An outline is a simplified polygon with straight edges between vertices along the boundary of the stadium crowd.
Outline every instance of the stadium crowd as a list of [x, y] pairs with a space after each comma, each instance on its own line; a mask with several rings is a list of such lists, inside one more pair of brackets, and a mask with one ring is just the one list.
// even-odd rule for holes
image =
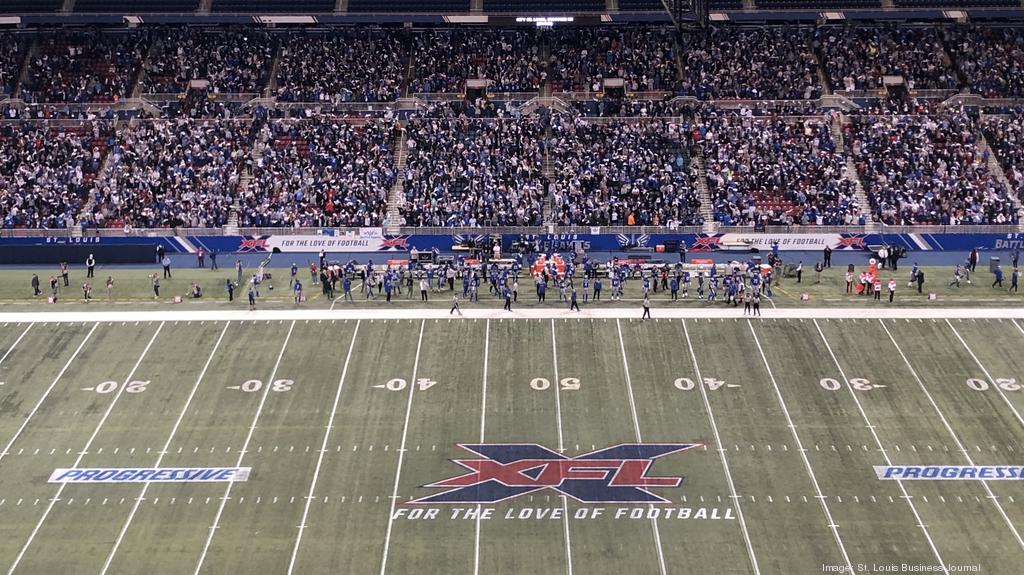
[[844, 176], [846, 155], [837, 152], [827, 117], [756, 119], [724, 114], [712, 114], [695, 128], [694, 139], [701, 143], [704, 152], [706, 176], [716, 219], [726, 225], [795, 224], [856, 225], [861, 213], [855, 198], [855, 184]]
[[406, 143], [407, 155], [401, 212], [405, 224], [419, 226], [536, 225], [542, 224], [542, 205], [546, 192], [542, 178], [545, 116], [524, 118], [472, 119], [445, 113], [439, 117], [412, 118], [406, 127]]
[[34, 228], [69, 228], [77, 215], [87, 203], [93, 180], [100, 169], [107, 151], [113, 140], [113, 126], [107, 121], [89, 121], [71, 124], [51, 124], [46, 122], [24, 120], [0, 124], [0, 221], [5, 228], [21, 227]]
[[704, 99], [777, 99], [788, 100], [811, 99], [820, 97], [822, 90], [816, 71], [816, 63], [810, 34], [803, 31], [778, 28], [748, 29], [718, 28], [698, 38], [682, 54], [682, 83], [678, 93]]
[[216, 93], [259, 93], [266, 84], [274, 52], [274, 44], [271, 37], [264, 31], [251, 29], [237, 30], [183, 28], [164, 32], [154, 39], [155, 45], [145, 65], [143, 84], [143, 93], [185, 93], [190, 87], [190, 83], [195, 80], [208, 81], [208, 91]]
[[[864, 101], [844, 134], [845, 152], [840, 152], [818, 100], [824, 76], [834, 89], [877, 90], [887, 75], [903, 75], [909, 88], [967, 88], [984, 96], [1014, 97], [1024, 95], [1024, 34], [1013, 28], [830, 27], [816, 29], [718, 27], [689, 39], [684, 50], [667, 28], [589, 27], [543, 31], [500, 29], [395, 30], [363, 28], [310, 32], [238, 28], [0, 33], [0, 86], [14, 98], [0, 102], [0, 204], [4, 227], [63, 227], [74, 221], [97, 226], [220, 226], [235, 209], [243, 226], [378, 226], [384, 224], [392, 190], [402, 219], [407, 225], [608, 225], [612, 224], [693, 225], [702, 223], [699, 188], [707, 181], [711, 214], [723, 224], [858, 224], [866, 213], [885, 224], [1016, 223], [1016, 200], [1024, 192], [1023, 119], [1018, 108], [980, 119], [975, 112], [945, 111], [938, 101], [899, 93]], [[490, 92], [553, 92], [572, 104], [522, 115], [517, 102], [478, 96], [441, 105], [381, 106], [354, 111], [351, 102], [394, 102], [404, 93], [460, 92], [475, 77], [491, 80]], [[144, 94], [175, 93], [139, 110], [116, 106], [137, 88]], [[870, 205], [857, 204], [854, 183], [845, 173], [848, 156], [853, 159]], [[729, 112], [708, 99], [759, 99]], [[1010, 186], [988, 170], [991, 153], [1001, 165]], [[225, 95], [276, 94], [276, 104]], [[606, 89], [605, 79], [621, 78], [624, 90]], [[399, 174], [395, 159], [404, 154], [407, 162]], [[569, 92], [588, 91], [585, 99], [569, 98]], [[702, 174], [693, 158], [703, 156]]]
[[639, 121], [589, 122], [579, 118], [555, 115], [552, 125], [551, 153], [555, 174], [552, 191], [555, 213], [552, 221], [564, 225], [700, 225], [699, 199], [691, 175], [693, 165], [688, 157], [686, 135], [677, 124], [661, 120]]
[[412, 42], [412, 66], [409, 93], [461, 92], [467, 79], [490, 79], [489, 90], [493, 92], [537, 92], [547, 76], [539, 60], [539, 45], [534, 32], [518, 30], [451, 29], [423, 32], [414, 36]]
[[240, 224], [244, 226], [269, 227], [285, 226], [295, 227], [382, 226], [386, 214], [388, 194], [395, 181], [393, 144], [396, 132], [393, 123], [381, 119], [360, 124], [327, 117], [312, 119], [276, 120], [263, 125], [257, 137], [255, 160], [252, 177], [241, 196]]
[[824, 28], [817, 33], [817, 41], [821, 48], [826, 72], [834, 89], [864, 91], [882, 88], [885, 76], [902, 76], [908, 89], [957, 89], [958, 82], [955, 72], [946, 63], [941, 41], [935, 30], [929, 28], [885, 27], [857, 28]]
[[846, 142], [856, 160], [859, 173], [868, 196], [875, 219], [887, 224], [1016, 224], [1017, 216], [1007, 188], [989, 172], [986, 155], [978, 147], [978, 128], [974, 118], [966, 112], [949, 112], [944, 114], [900, 116], [895, 115], [854, 117]]
[[290, 37], [283, 43], [277, 79], [277, 99], [288, 102], [304, 102], [393, 101], [398, 99], [405, 68], [406, 52], [401, 38], [396, 34], [379, 31], [352, 29], [325, 35], [297, 34]]

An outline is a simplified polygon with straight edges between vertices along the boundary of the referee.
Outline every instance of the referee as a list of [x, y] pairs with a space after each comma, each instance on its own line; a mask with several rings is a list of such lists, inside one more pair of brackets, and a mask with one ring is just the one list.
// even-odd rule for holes
[[643, 313], [642, 320], [647, 319], [651, 319], [650, 310], [650, 305], [649, 296], [645, 294], [643, 300], [642, 304], [643, 308]]
[[459, 303], [458, 294], [453, 294], [452, 306], [450, 311], [450, 315], [457, 312], [460, 317], [463, 315], [460, 308]]

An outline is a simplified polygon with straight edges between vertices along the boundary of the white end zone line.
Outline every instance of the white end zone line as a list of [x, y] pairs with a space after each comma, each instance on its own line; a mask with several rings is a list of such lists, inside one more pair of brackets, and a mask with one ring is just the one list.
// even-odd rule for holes
[[360, 322], [357, 320], [350, 345], [345, 359], [343, 368], [323, 439], [316, 466], [311, 481], [297, 535], [289, 563], [288, 570], [288, 575], [293, 574], [304, 531], [307, 525], [307, 519], [324, 457], [326, 452], [330, 435], [334, 422], [355, 343], [357, 338]]
[[68, 360], [43, 394], [25, 419], [0, 453], [0, 463], [9, 452], [14, 443], [19, 437], [53, 389], [66, 372], [92, 335], [98, 327], [100, 323], [96, 323], [81, 342]]
[[29, 323], [25, 330], [24, 330], [10, 347], [4, 354], [0, 359], [0, 366], [4, 362], [22, 340], [34, 324], [33, 323]]
[[[554, 382], [556, 409], [556, 417], [558, 437], [558, 447], [559, 453], [564, 455], [565, 449], [562, 430], [562, 424], [560, 402], [560, 380], [558, 375], [557, 344], [555, 332], [555, 320], [551, 318], [552, 353], [553, 355], [553, 365], [555, 378]], [[561, 495], [564, 521], [564, 538], [566, 550], [566, 567], [568, 575], [572, 575], [573, 571], [570, 530], [569, 523], [569, 515], [567, 507], [567, 495]]]
[[855, 573], [844, 544], [838, 531], [838, 527], [835, 522], [827, 505], [825, 498], [811, 466], [805, 450], [803, 446], [775, 378], [755, 330], [752, 322], [748, 320], [748, 326], [753, 337], [771, 381], [777, 397], [808, 473], [817, 494], [817, 498], [828, 521], [829, 527], [840, 550], [849, 573]]
[[946, 322], [956, 337], [961, 343], [965, 349], [970, 355], [989, 381], [992, 386], [997, 392], [1011, 410], [1019, 423], [1024, 427], [1024, 419], [1013, 404], [1006, 396], [1000, 386], [996, 384], [989, 372], [968, 345], [950, 321], [946, 318]]
[[402, 466], [406, 449], [406, 442], [414, 391], [416, 387], [418, 367], [423, 335], [425, 327], [425, 321], [421, 321], [421, 326], [415, 356], [412, 376], [409, 383], [409, 393], [406, 411], [404, 420], [394, 484], [391, 501], [384, 546], [381, 563], [380, 574], [384, 575], [386, 570], [395, 510]]
[[760, 570], [745, 521], [740, 502], [722, 444], [719, 432], [708, 397], [703, 385], [703, 381], [685, 320], [681, 320], [688, 348], [698, 382], [706, 412], [713, 431], [716, 445], [729, 487], [731, 497], [735, 504], [741, 531], [755, 575], [760, 575]]
[[[209, 356], [196, 380], [184, 405], [178, 416], [162, 449], [153, 467], [159, 468], [165, 455], [168, 451], [173, 440], [212, 361], [230, 324], [226, 322]], [[115, 541], [114, 545], [107, 557], [99, 575], [105, 575], [109, 568], [120, 546], [122, 541], [130, 526], [147, 492], [151, 482], [146, 481], [125, 522]]]
[[[259, 321], [391, 319], [450, 319], [448, 308], [344, 308], [332, 310], [325, 309], [229, 310], [204, 310], [179, 307], [177, 311], [165, 310], [52, 312], [0, 312], [0, 322], [19, 323], [69, 323], [160, 321]], [[919, 308], [879, 307], [789, 307], [770, 310], [766, 319], [963, 319], [1024, 319], [1024, 306], [1016, 307], [937, 307]], [[571, 312], [562, 307], [532, 308], [518, 308], [511, 314], [496, 306], [484, 308], [462, 308], [465, 319], [555, 319], [570, 318], [593, 319], [622, 319], [637, 318], [639, 311], [636, 307], [583, 307], [582, 312]], [[741, 308], [724, 307], [692, 308], [659, 308], [656, 301], [654, 311], [660, 319], [744, 319]]]
[[[480, 433], [479, 440], [482, 445], [485, 440], [486, 407], [487, 393], [487, 375], [489, 355], [489, 332], [490, 320], [486, 320], [485, 329], [485, 339], [483, 365], [481, 415]], [[474, 567], [473, 571], [474, 575], [479, 575], [480, 539], [481, 519], [480, 521], [481, 505], [477, 503], [477, 512], [474, 541]]]
[[[893, 466], [892, 461], [865, 411], [837, 357], [819, 325], [817, 320], [812, 320], [834, 363], [845, 383], [848, 390], [874, 439], [888, 466]], [[897, 484], [903, 496], [910, 508], [929, 545], [944, 573], [949, 574], [946, 564], [936, 546], [914, 503], [901, 480], [897, 480]]]
[[[969, 465], [974, 466], [974, 462], [968, 451], [948, 421], [918, 374], [886, 325], [884, 321], [879, 320], [880, 324], [921, 389], [938, 415], [944, 426], [950, 434], [960, 451], [964, 456]], [[1013, 534], [1020, 546], [1024, 550], [1024, 540], [996, 497], [990, 487], [987, 480], [979, 480], [986, 491], [988, 497], [994, 504]]]
[[[290, 326], [262, 394], [255, 414], [240, 452], [235, 467], [241, 466], [258, 421], [264, 407], [273, 382], [294, 329], [295, 321], [293, 320]], [[201, 571], [214, 536], [219, 527], [219, 523], [230, 494], [234, 481], [230, 480], [227, 485], [208, 535], [205, 540], [203, 548], [194, 571], [196, 575]]]
[[[616, 324], [622, 357], [624, 370], [624, 374], [628, 395], [630, 410], [636, 438], [638, 443], [643, 443], [642, 436], [638, 419], [632, 387], [627, 357], [624, 345], [624, 340], [622, 336], [621, 325], [620, 320], [616, 320]], [[659, 527], [656, 517], [652, 517], [651, 522], [656, 548], [659, 565], [659, 571], [661, 575], [666, 575], [666, 568]], [[653, 509], [654, 505], [650, 503], [649, 508]]]
[[[80, 452], [71, 468], [77, 468], [88, 451], [92, 443], [98, 435], [110, 413], [111, 413], [125, 389], [146, 356], [165, 324], [161, 322], [123, 382], [119, 387], [114, 397], [111, 401], [93, 432]], [[54, 497], [50, 499], [48, 506], [32, 531], [28, 539], [18, 554], [8, 571], [8, 575], [13, 574], [51, 511], [68, 483], [61, 483]]]

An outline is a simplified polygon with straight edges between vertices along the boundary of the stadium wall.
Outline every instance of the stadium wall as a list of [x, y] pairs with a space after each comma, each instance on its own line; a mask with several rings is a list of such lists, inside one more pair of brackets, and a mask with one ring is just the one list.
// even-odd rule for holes
[[[767, 252], [777, 245], [779, 251], [819, 251], [828, 246], [835, 250], [870, 250], [873, 246], [898, 245], [910, 251], [1024, 250], [1024, 233], [903, 233], [897, 234], [799, 233], [637, 234], [502, 234], [502, 250], [509, 253], [515, 242], [525, 240], [533, 243], [536, 251], [569, 251], [579, 246], [589, 251], [611, 252], [638, 250], [678, 252], [680, 242], [685, 242], [687, 252], [748, 251], [755, 249]], [[194, 253], [200, 249], [225, 253], [305, 253], [323, 250], [333, 253], [406, 252], [414, 247], [421, 251], [437, 250], [447, 252], [466, 242], [483, 240], [486, 234], [424, 235], [385, 235], [377, 228], [362, 233], [302, 235], [143, 236], [109, 237], [0, 237], [0, 250], [5, 254], [31, 247], [48, 246], [90, 246], [121, 249], [134, 252], [144, 246], [151, 252], [160, 244], [168, 253]]]

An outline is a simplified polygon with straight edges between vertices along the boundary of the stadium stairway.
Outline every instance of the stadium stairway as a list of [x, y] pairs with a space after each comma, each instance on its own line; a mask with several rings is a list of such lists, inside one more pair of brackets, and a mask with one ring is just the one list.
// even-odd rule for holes
[[704, 231], [708, 233], [714, 232], [717, 227], [712, 208], [713, 204], [710, 195], [709, 187], [707, 183], [706, 171], [703, 152], [700, 146], [693, 146], [690, 156], [691, 160], [696, 166], [696, 178], [694, 183], [699, 193], [700, 209], [701, 214], [704, 220]]
[[[556, 207], [553, 192], [554, 188], [553, 183], [556, 177], [553, 163], [550, 152], [550, 145], [545, 145], [544, 156], [542, 168], [542, 175], [547, 184], [546, 194], [543, 209], [543, 223], [545, 226], [558, 224], [555, 220]], [[546, 143], [550, 144], [551, 138], [551, 129], [549, 125], [545, 131], [544, 139]]]
[[31, 63], [35, 58], [39, 51], [39, 45], [38, 38], [33, 38], [26, 52], [26, 55], [22, 62], [17, 81], [11, 97], [16, 98], [20, 97], [21, 89], [29, 73]]
[[73, 11], [75, 3], [75, 0], [64, 0], [60, 12], [65, 13], [69, 13]]
[[143, 88], [144, 80], [146, 76], [147, 64], [151, 61], [153, 54], [157, 52], [163, 45], [163, 39], [158, 35], [154, 34], [144, 57], [141, 63], [132, 88], [130, 92], [132, 98], [141, 98]]
[[404, 203], [404, 185], [407, 154], [406, 141], [406, 131], [402, 128], [395, 144], [395, 170], [396, 174], [395, 181], [390, 191], [387, 206], [386, 226], [388, 233], [398, 233], [398, 228], [401, 224], [401, 217], [400, 208]]
[[268, 78], [267, 84], [262, 91], [263, 98], [272, 98], [277, 90], [278, 84], [278, 74], [284, 49], [282, 45], [278, 44], [275, 50]]
[[[845, 179], [852, 182], [854, 186], [856, 200], [861, 212], [865, 214], [866, 226], [867, 231], [872, 232], [877, 230], [877, 223], [867, 216], [870, 212], [870, 205], [864, 187], [857, 171], [855, 162], [851, 155], [846, 155], [845, 171], [843, 175]], [[846, 122], [845, 114], [838, 113], [832, 116], [831, 127], [832, 138], [835, 144], [837, 153], [846, 153], [843, 127]]]
[[[1012, 192], [1009, 195], [1018, 213], [1019, 219], [1024, 220], [1024, 208], [1020, 197], [1012, 193], [1014, 187], [1009, 181], [996, 155], [996, 151], [991, 148], [982, 130], [978, 134], [978, 151], [983, 155], [988, 152], [987, 168], [994, 178]], [[1024, 221], [1020, 223], [1022, 231], [1024, 229]]]

